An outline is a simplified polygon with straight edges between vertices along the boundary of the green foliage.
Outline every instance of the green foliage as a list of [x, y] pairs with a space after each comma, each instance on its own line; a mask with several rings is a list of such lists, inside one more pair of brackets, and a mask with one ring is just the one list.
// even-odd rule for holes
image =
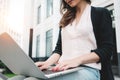
[[12, 73], [6, 66], [5, 64], [0, 61], [0, 68], [4, 69], [6, 70], [2, 73]]
[[16, 76], [14, 75], [16, 74], [9, 73], [7, 74], [3, 74], [9, 78]]
[[5, 68], [7, 66], [3, 65], [5, 64], [0, 61], [0, 68]]

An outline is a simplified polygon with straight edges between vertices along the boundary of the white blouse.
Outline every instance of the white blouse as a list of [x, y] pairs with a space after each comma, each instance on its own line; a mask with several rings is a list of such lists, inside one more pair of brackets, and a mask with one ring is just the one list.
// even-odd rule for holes
[[[91, 49], [92, 50], [97, 48], [95, 36], [93, 30], [93, 26], [91, 20], [91, 6], [89, 5], [87, 5], [78, 23], [76, 25], [76, 21], [74, 19], [73, 23], [68, 25], [64, 28], [62, 28], [62, 33], [61, 31], [62, 37], [62, 55], [59, 61], [66, 60], [68, 60], [82, 55], [85, 54], [91, 53]], [[91, 63], [87, 64], [84, 64], [93, 68], [99, 69], [100, 71], [101, 67], [101, 63]]]

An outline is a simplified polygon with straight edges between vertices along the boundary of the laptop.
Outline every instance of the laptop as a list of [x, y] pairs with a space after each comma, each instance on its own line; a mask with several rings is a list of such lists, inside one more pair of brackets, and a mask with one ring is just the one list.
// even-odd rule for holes
[[9, 33], [4, 33], [0, 35], [0, 59], [11, 71], [15, 74], [28, 76], [40, 78], [45, 79], [52, 78], [58, 76], [59, 76], [70, 73], [77, 71], [83, 68], [81, 67], [79, 67], [75, 68], [62, 71], [57, 72], [53, 72], [50, 70], [46, 70], [45, 72], [41, 70], [35, 65], [33, 60], [28, 56], [26, 54], [17, 44], [10, 36], [10, 35], [7, 34]]

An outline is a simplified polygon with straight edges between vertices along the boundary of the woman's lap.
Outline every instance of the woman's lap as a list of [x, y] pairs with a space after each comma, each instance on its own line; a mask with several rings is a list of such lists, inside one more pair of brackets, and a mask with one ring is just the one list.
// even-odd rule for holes
[[[100, 80], [100, 75], [98, 70], [86, 67], [85, 68], [73, 73], [68, 74], [66, 75], [53, 78], [47, 80]], [[16, 79], [17, 77], [15, 77], [15, 79], [14, 78], [10, 79], [7, 80], [11, 80], [42, 80], [44, 79], [39, 79], [31, 77], [26, 78], [23, 76], [19, 76], [18, 75], [18, 79]], [[25, 79], [23, 79], [23, 78], [24, 78]]]

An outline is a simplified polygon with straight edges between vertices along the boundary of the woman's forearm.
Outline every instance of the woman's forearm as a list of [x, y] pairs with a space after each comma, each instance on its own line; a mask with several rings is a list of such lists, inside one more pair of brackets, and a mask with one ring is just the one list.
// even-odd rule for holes
[[100, 59], [98, 55], [96, 53], [92, 52], [93, 53], [86, 54], [76, 58], [76, 62], [77, 61], [81, 64], [94, 63], [98, 62]]
[[83, 64], [94, 63], [98, 62], [100, 59], [98, 55], [96, 53], [92, 52], [92, 53], [85, 54], [81, 56], [79, 56], [75, 58], [67, 60], [62, 61], [57, 64], [52, 70], [55, 71], [65, 70], [73, 67], [76, 67]]
[[57, 63], [60, 57], [60, 55], [56, 53], [53, 54], [53, 55], [49, 57], [46, 61], [47, 64], [51, 65]]

